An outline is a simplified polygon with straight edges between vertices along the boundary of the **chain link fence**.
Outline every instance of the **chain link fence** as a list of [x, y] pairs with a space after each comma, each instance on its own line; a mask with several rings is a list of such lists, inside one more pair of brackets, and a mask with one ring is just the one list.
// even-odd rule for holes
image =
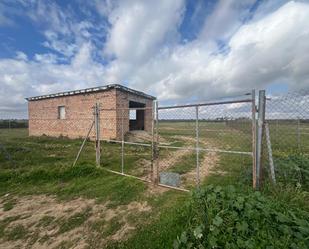
[[[154, 149], [154, 139], [153, 124], [154, 120], [152, 116], [155, 111], [151, 108], [126, 108], [108, 109], [100, 108], [100, 125], [99, 129], [101, 134], [100, 136], [103, 143], [101, 145], [101, 158], [102, 166], [111, 172], [133, 177], [149, 182], [151, 182], [153, 177], [153, 165], [154, 157], [153, 153]], [[146, 115], [150, 115], [151, 120], [145, 121], [144, 119], [140, 121], [136, 116], [141, 114]], [[149, 122], [149, 124], [145, 128], [145, 122]]]
[[[271, 145], [272, 158], [265, 152], [268, 152], [267, 143], [264, 143], [264, 157], [265, 165], [269, 165], [271, 160], [273, 161], [275, 169], [275, 177], [276, 181], [295, 184], [309, 189], [309, 117], [309, 91], [302, 91], [298, 92], [269, 96], [266, 101], [266, 106], [265, 121], [269, 128], [269, 142]], [[268, 169], [265, 173], [271, 173]]]
[[[96, 150], [99, 158], [98, 164], [108, 171], [119, 174], [136, 178], [168, 187], [187, 190], [202, 183], [209, 174], [231, 174], [243, 172], [243, 164], [229, 164], [229, 162], [236, 158], [246, 159], [249, 163], [245, 164], [246, 170], [253, 164], [253, 114], [254, 99], [252, 93], [237, 98], [221, 101], [190, 105], [158, 107], [156, 102], [152, 108], [146, 107], [105, 109], [97, 106], [95, 112], [95, 133], [97, 137]], [[218, 167], [223, 162], [230, 167]]]
[[[252, 108], [253, 102], [252, 95], [247, 95], [224, 101], [211, 102], [193, 105], [158, 107], [158, 125], [159, 153], [158, 164], [160, 183], [175, 186], [187, 189], [196, 186], [205, 181], [206, 177], [211, 174], [237, 174], [245, 169], [240, 169], [241, 163], [237, 166], [228, 162], [232, 160], [242, 160], [245, 158], [249, 159], [249, 167], [252, 166]], [[220, 167], [220, 164], [226, 164], [230, 167], [236, 167], [234, 168]]]
[[[143, 107], [106, 109], [102, 106], [96, 105], [93, 111], [88, 111], [86, 117], [81, 110], [78, 116], [71, 120], [68, 112], [68, 120], [62, 122], [63, 126], [57, 128], [59, 132], [68, 129], [64, 122], [71, 122], [76, 137], [84, 137], [83, 145], [80, 149], [74, 163], [77, 161], [88, 138], [96, 141], [96, 152], [97, 164], [108, 171], [161, 185], [184, 190], [190, 189], [208, 181], [209, 176], [231, 178], [231, 183], [237, 179], [245, 179], [249, 182], [253, 180], [253, 186], [257, 188], [262, 180], [270, 179], [274, 182], [281, 182], [285, 184], [292, 184], [309, 189], [309, 92], [305, 91], [276, 95], [263, 95], [261, 90], [258, 95], [254, 92], [239, 97], [191, 105], [159, 106], [156, 101], [153, 107]], [[1, 120], [0, 128], [28, 128], [28, 120]], [[38, 116], [33, 122], [37, 119], [42, 120], [50, 125], [58, 125], [54, 122], [57, 117], [48, 116], [48, 112], [44, 112], [44, 116]], [[85, 137], [85, 126], [89, 129], [88, 135]], [[6, 156], [10, 154], [1, 149]]]
[[28, 128], [28, 120], [24, 119], [1, 119], [0, 122], [0, 129], [5, 129], [22, 128]]

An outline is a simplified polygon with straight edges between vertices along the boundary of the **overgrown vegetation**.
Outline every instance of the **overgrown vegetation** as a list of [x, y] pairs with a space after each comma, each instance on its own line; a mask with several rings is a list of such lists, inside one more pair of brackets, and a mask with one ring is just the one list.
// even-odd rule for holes
[[275, 201], [259, 192], [245, 192], [232, 186], [221, 187], [209, 185], [193, 193], [191, 202], [189, 206], [190, 212], [186, 231], [183, 231], [174, 243], [174, 248], [308, 248], [309, 244], [309, 212], [295, 208], [292, 208], [280, 201]]
[[309, 158], [302, 154], [298, 153], [295, 153], [291, 154], [284, 154], [278, 155], [275, 162], [276, 162], [276, 173], [278, 181], [284, 183], [285, 185], [290, 184], [291, 184], [299, 188], [301, 188], [307, 191], [309, 191]]

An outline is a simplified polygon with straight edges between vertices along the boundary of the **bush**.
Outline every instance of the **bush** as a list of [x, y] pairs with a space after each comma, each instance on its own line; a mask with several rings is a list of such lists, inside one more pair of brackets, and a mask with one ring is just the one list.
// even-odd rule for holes
[[309, 213], [298, 209], [289, 209], [286, 206], [265, 197], [259, 192], [254, 192], [244, 193], [244, 191], [238, 191], [232, 186], [223, 187], [211, 185], [193, 193], [191, 204], [190, 203], [191, 216], [188, 221], [187, 229], [174, 241], [174, 249], [187, 248], [309, 248]]

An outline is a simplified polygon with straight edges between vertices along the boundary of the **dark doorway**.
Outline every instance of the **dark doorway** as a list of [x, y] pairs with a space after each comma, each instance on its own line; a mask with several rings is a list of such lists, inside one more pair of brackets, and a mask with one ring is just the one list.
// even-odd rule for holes
[[[137, 102], [131, 101], [129, 101], [129, 108], [131, 108], [133, 109], [130, 109], [129, 118], [130, 116], [129, 123], [129, 129], [130, 131], [135, 130], [144, 130], [145, 118], [145, 110], [143, 109], [138, 109], [140, 108], [145, 108], [145, 104]], [[134, 109], [134, 108], [138, 108], [136, 109]]]

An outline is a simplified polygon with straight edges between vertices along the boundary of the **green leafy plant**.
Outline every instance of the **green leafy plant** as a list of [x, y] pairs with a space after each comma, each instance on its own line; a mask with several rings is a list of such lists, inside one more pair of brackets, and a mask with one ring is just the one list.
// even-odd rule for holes
[[191, 215], [187, 225], [187, 230], [182, 233], [174, 242], [174, 249], [187, 248], [308, 248], [309, 244], [309, 213], [298, 209], [288, 209], [283, 205], [265, 197], [259, 192], [252, 192], [246, 193], [242, 190], [238, 191], [232, 186], [223, 187], [210, 185], [202, 189], [193, 193], [192, 200], [190, 205]]
[[303, 189], [308, 191], [309, 189], [309, 158], [304, 155], [295, 153], [294, 154], [282, 155], [278, 156], [275, 162], [276, 164], [276, 175], [278, 179], [278, 181], [280, 181], [285, 184], [292, 184], [295, 186], [303, 188]]

